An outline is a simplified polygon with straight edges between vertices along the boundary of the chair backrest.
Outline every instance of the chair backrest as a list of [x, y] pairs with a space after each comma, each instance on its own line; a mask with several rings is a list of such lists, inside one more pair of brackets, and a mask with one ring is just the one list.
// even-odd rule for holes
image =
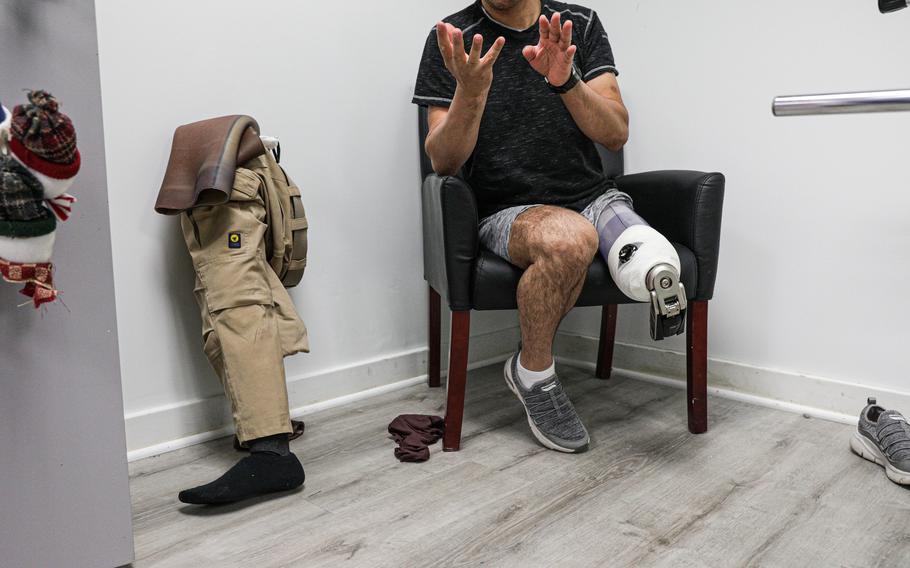
[[[424, 179], [433, 172], [431, 161], [425, 151], [425, 142], [428, 132], [428, 111], [427, 107], [419, 106], [418, 116], [419, 136], [419, 149], [421, 172], [421, 179]], [[609, 179], [614, 179], [624, 173], [624, 162], [623, 151], [613, 152], [597, 144], [596, 146], [600, 155], [604, 170]]]

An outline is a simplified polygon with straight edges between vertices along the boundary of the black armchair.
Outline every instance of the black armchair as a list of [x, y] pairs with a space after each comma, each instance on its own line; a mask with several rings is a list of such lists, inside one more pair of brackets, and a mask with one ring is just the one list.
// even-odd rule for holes
[[[479, 246], [477, 209], [473, 192], [466, 182], [457, 176], [436, 176], [423, 149], [427, 131], [427, 110], [421, 106], [419, 116], [425, 280], [429, 283], [429, 341], [428, 378], [430, 387], [440, 387], [441, 314], [439, 301], [444, 298], [452, 311], [444, 451], [459, 451], [464, 407], [471, 310], [517, 309], [516, 292], [522, 270]], [[637, 212], [674, 244], [681, 261], [681, 278], [688, 295], [687, 330], [687, 351], [688, 427], [693, 434], [707, 431], [707, 328], [708, 302], [713, 296], [717, 268], [725, 179], [722, 174], [690, 171], [661, 171], [623, 176], [623, 154], [601, 150], [605, 171], [620, 189], [632, 197]], [[598, 254], [591, 266], [577, 306], [603, 306], [596, 376], [605, 380], [611, 375], [617, 304], [634, 303], [614, 285], [605, 261]]]

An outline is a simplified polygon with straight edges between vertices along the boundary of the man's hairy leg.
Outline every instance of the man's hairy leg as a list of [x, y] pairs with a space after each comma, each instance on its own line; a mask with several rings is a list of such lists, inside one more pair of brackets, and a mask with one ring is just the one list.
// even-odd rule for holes
[[581, 291], [588, 268], [598, 249], [598, 235], [592, 224], [578, 213], [560, 207], [540, 206], [528, 210], [517, 218], [512, 228], [509, 243], [509, 253], [513, 263], [525, 270], [518, 287], [517, 298], [522, 339], [521, 365], [530, 371], [543, 371], [552, 365], [552, 345], [559, 323], [573, 306]]

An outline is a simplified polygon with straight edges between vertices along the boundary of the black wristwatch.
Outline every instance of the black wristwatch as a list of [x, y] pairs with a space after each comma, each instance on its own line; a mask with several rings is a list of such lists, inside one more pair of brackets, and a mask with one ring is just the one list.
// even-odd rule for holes
[[572, 71], [568, 80], [562, 85], [557, 87], [551, 84], [547, 78], [545, 78], [551, 92], [559, 94], [564, 94], [568, 92], [583, 80], [575, 65], [573, 63]]

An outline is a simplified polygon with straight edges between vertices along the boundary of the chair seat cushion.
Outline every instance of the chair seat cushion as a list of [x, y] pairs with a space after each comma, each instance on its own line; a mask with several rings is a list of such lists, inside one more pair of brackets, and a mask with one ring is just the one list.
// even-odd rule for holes
[[[474, 268], [473, 301], [475, 310], [517, 309], [516, 293], [518, 283], [523, 271], [486, 249], [481, 249]], [[599, 306], [607, 304], [626, 304], [635, 302], [627, 297], [617, 288], [601, 255], [597, 254], [595, 260], [590, 267], [583, 290], [576, 306]], [[688, 299], [694, 298], [697, 279], [697, 267], [694, 253], [689, 248], [673, 242], [681, 263], [681, 278], [686, 290]]]

